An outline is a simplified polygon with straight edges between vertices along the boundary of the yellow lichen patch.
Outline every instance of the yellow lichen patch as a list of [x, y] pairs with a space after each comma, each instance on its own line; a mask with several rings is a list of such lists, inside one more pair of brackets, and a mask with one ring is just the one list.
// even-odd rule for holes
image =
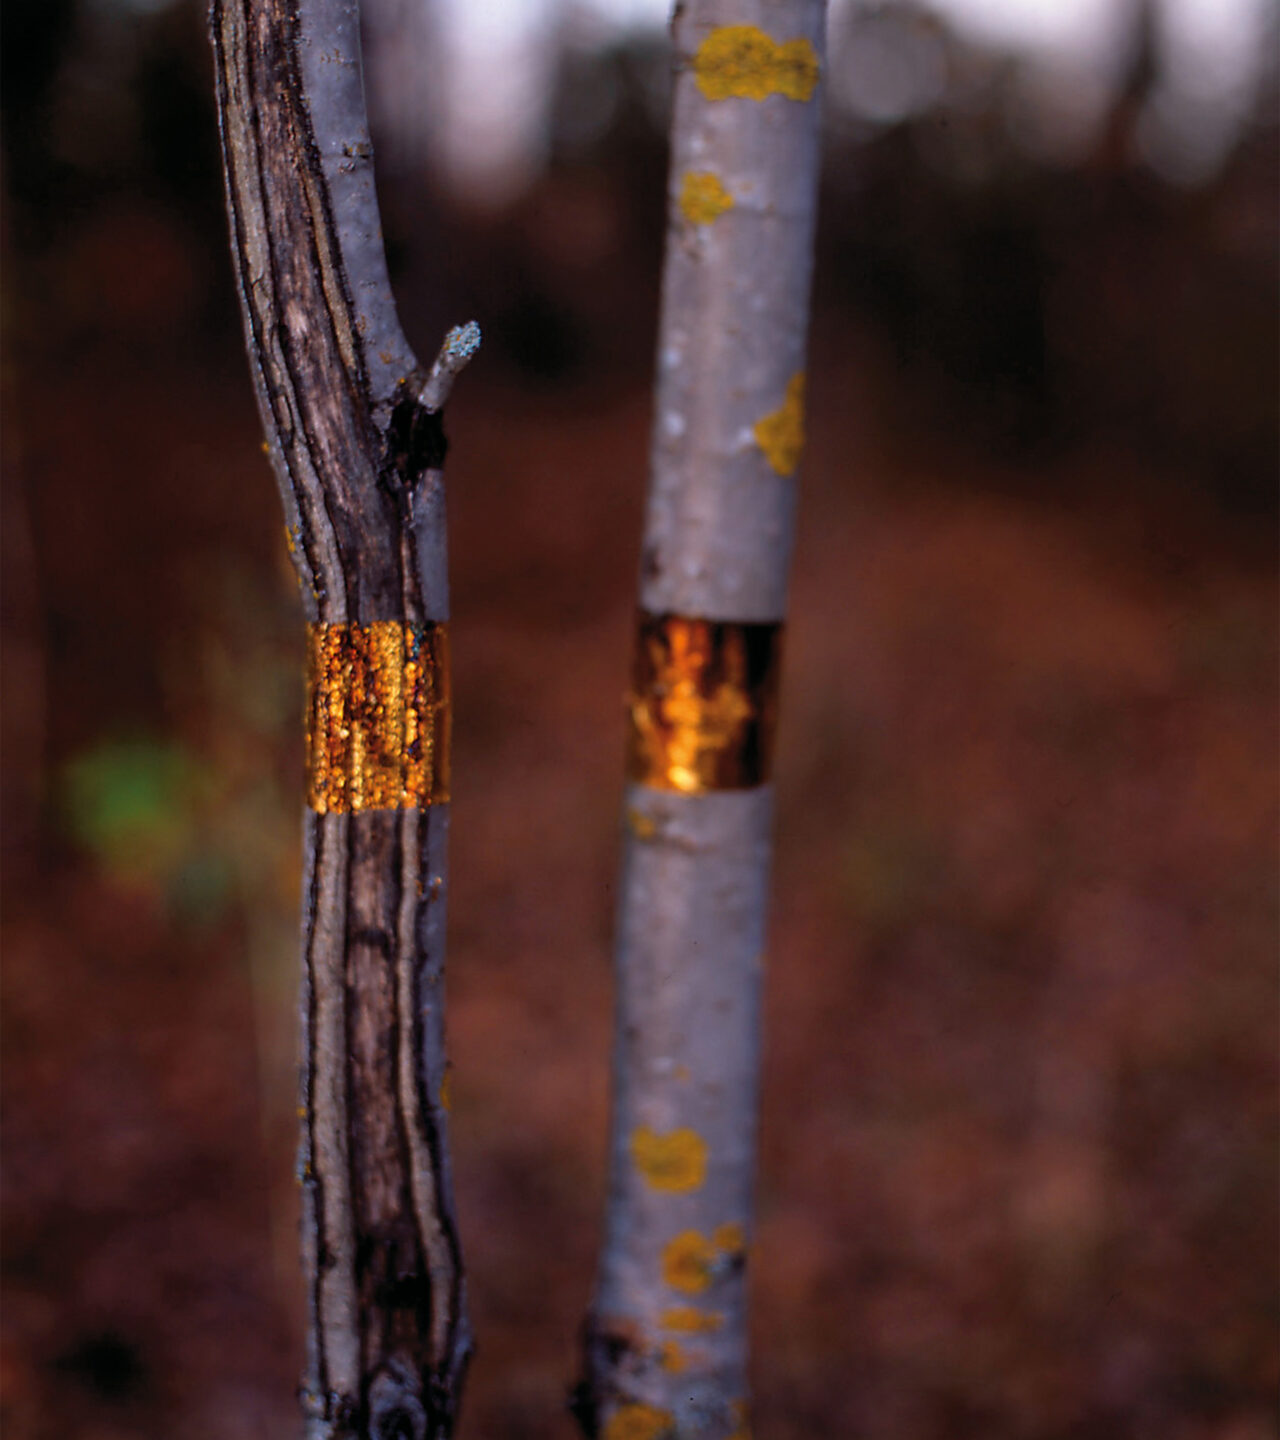
[[662, 1368], [669, 1373], [681, 1373], [686, 1367], [687, 1361], [683, 1350], [677, 1342], [668, 1340], [663, 1342], [660, 1348], [660, 1363]]
[[690, 1334], [713, 1332], [723, 1327], [723, 1316], [718, 1312], [701, 1311], [691, 1306], [670, 1307], [661, 1313], [660, 1322], [663, 1328], [674, 1332]]
[[630, 1146], [633, 1162], [652, 1188], [666, 1191], [681, 1192], [694, 1190], [701, 1186], [705, 1177], [707, 1160], [707, 1144], [697, 1132], [689, 1128], [679, 1128], [662, 1136], [644, 1125], [632, 1131]]
[[741, 1253], [745, 1248], [745, 1234], [742, 1226], [734, 1221], [718, 1226], [711, 1237], [717, 1249], [727, 1253], [734, 1254]]
[[625, 1404], [610, 1415], [602, 1431], [602, 1440], [658, 1440], [672, 1430], [673, 1418], [670, 1412], [642, 1403]]
[[659, 829], [657, 821], [640, 810], [633, 807], [628, 807], [625, 814], [625, 820], [627, 827], [635, 838], [644, 842], [653, 840], [657, 834]]
[[734, 206], [734, 200], [717, 175], [711, 172], [688, 172], [683, 177], [679, 202], [682, 213], [690, 223], [698, 225], [709, 225]]
[[700, 1294], [710, 1286], [712, 1279], [712, 1267], [716, 1257], [715, 1245], [699, 1231], [690, 1230], [679, 1233], [664, 1246], [662, 1254], [663, 1281], [672, 1288], [688, 1294]]
[[698, 88], [706, 99], [714, 101], [737, 97], [760, 101], [775, 93], [797, 101], [809, 101], [816, 86], [819, 73], [819, 61], [812, 42], [802, 38], [778, 43], [756, 26], [737, 25], [717, 28], [706, 37], [694, 55], [693, 66]]
[[770, 466], [778, 475], [786, 477], [794, 473], [798, 465], [804, 439], [804, 396], [805, 378], [803, 372], [798, 372], [788, 383], [784, 401], [780, 409], [762, 418], [754, 428], [753, 433]]

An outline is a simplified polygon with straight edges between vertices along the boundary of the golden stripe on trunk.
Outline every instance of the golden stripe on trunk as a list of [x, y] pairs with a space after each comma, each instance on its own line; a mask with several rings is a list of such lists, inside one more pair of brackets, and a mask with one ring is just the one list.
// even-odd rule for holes
[[450, 693], [448, 631], [445, 624], [410, 625], [394, 620], [366, 624], [312, 624], [308, 626], [307, 693], [307, 804], [318, 813], [413, 808], [447, 802], [449, 794]]
[[687, 793], [754, 788], [767, 782], [771, 773], [783, 625], [776, 623], [727, 622], [665, 614], [640, 613], [628, 707], [629, 722], [628, 773], [631, 780], [657, 788]]

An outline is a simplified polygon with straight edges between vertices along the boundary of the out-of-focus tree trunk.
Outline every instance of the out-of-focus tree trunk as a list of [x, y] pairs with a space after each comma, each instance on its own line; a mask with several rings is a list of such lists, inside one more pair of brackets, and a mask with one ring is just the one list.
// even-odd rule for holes
[[759, 1020], [772, 814], [770, 764], [797, 471], [803, 436], [804, 365], [818, 169], [818, 86], [823, 46], [824, 0], [685, 0], [673, 25], [676, 76], [652, 462], [634, 663], [617, 954], [617, 1030], [606, 1238], [586, 1338], [586, 1372], [577, 1407], [586, 1429], [609, 1440], [725, 1439], [747, 1435], [746, 1268], [750, 1248], [760, 1032]]
[[420, 368], [399, 327], [386, 275], [361, 77], [358, 6], [349, 0], [212, 0], [211, 25], [232, 241], [252, 372], [308, 620], [307, 796], [302, 934], [302, 1128], [303, 1256], [310, 1315], [303, 1403], [308, 1440], [421, 1440], [450, 1434], [470, 1344], [450, 1187], [444, 1096], [443, 966], [449, 779], [448, 610], [440, 411], [452, 377], [479, 344], [474, 325], [452, 332], [431, 371]]
[[372, 125], [379, 138], [379, 169], [385, 181], [387, 175], [409, 176], [420, 185], [431, 164], [435, 139], [443, 125], [442, 93], [447, 52], [443, 40], [439, 5], [433, 0], [361, 0], [365, 71], [369, 81], [368, 96]]

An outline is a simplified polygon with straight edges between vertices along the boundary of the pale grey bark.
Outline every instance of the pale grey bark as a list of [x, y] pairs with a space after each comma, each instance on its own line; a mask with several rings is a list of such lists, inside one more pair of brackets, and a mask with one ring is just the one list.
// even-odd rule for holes
[[298, 0], [298, 55], [301, 78], [355, 317], [354, 340], [361, 349], [372, 401], [380, 407], [390, 403], [397, 387], [417, 364], [400, 325], [389, 281], [375, 183], [372, 146], [365, 103], [358, 0]]
[[[210, 16], [233, 254], [255, 387], [309, 620], [323, 626], [422, 625], [448, 620], [441, 410], [453, 377], [479, 343], [474, 325], [451, 333], [433, 369], [419, 367], [401, 331], [387, 279], [360, 70], [359, 9], [351, 0], [213, 0]], [[309, 1313], [302, 1399], [307, 1440], [426, 1440], [451, 1434], [470, 1342], [450, 1180], [444, 1099], [443, 964], [448, 808], [442, 797], [418, 808], [306, 811], [302, 933], [302, 1245]]]
[[[747, 1395], [745, 1245], [750, 1233], [772, 788], [684, 796], [633, 783], [626, 792], [627, 820], [616, 950], [618, 986], [607, 1234], [595, 1306], [600, 1333], [630, 1338], [627, 1355], [611, 1380], [618, 1406], [639, 1402], [673, 1417], [677, 1436], [727, 1436], [739, 1432]], [[632, 1137], [645, 1130], [662, 1137], [688, 1130], [706, 1144], [705, 1177], [696, 1189], [672, 1191], [652, 1188], [637, 1172]], [[690, 1330], [687, 1317], [669, 1325], [672, 1311], [693, 1311], [712, 1329]]]
[[[606, 1234], [587, 1332], [586, 1374], [577, 1405], [587, 1433], [661, 1440], [741, 1440], [748, 1434], [746, 1315], [772, 792], [764, 776], [747, 788], [686, 793], [643, 778], [627, 788], [616, 954], [618, 992]], [[782, 622], [792, 542], [818, 166], [818, 91], [794, 83], [795, 66], [821, 64], [825, 7], [821, 0], [686, 0], [673, 22], [676, 78], [651, 475], [640, 588], [643, 612], [719, 622]], [[731, 63], [706, 82], [707, 41], [725, 27], [755, 27], [752, 35], [720, 36]], [[742, 70], [765, 69], [753, 99]]]
[[[764, 460], [753, 431], [763, 417], [783, 405], [789, 383], [804, 367], [812, 262], [819, 138], [818, 95], [803, 103], [775, 93], [764, 99], [707, 100], [697, 84], [692, 61], [704, 36], [717, 27], [755, 25], [776, 41], [807, 38], [821, 57], [825, 5], [819, 0], [692, 0], [681, 8], [674, 27], [677, 74], [671, 135], [667, 240], [658, 349], [656, 406], [640, 600], [646, 610], [729, 620], [778, 620], [784, 615], [795, 500], [794, 476], [781, 476]], [[710, 223], [691, 223], [681, 203], [689, 176], [714, 175], [734, 203]]]

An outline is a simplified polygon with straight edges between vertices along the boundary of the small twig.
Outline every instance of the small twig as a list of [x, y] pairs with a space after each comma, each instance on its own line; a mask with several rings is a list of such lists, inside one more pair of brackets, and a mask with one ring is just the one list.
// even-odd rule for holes
[[418, 395], [419, 403], [430, 412], [439, 412], [444, 406], [456, 377], [480, 348], [481, 332], [478, 322], [472, 321], [449, 330], [429, 374]]

